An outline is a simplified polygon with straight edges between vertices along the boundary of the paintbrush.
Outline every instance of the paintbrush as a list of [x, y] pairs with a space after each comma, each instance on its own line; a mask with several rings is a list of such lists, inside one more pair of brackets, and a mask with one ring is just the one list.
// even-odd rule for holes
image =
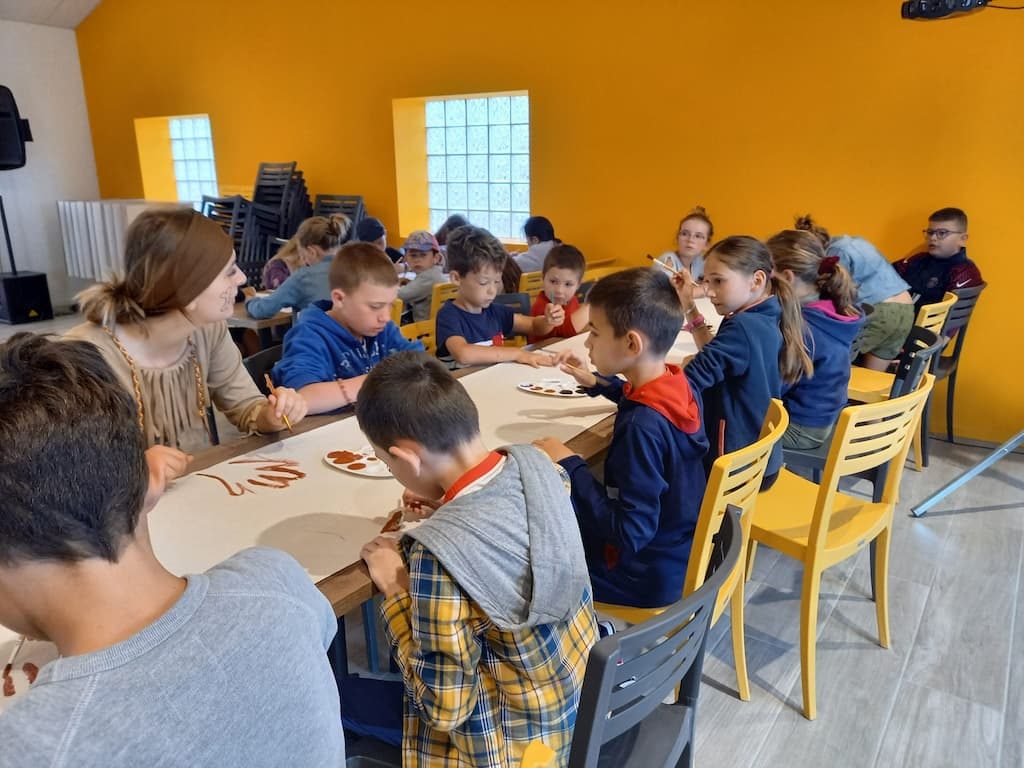
[[4, 668], [3, 673], [4, 678], [8, 677], [11, 673], [15, 661], [26, 641], [26, 635], [21, 635], [19, 640], [12, 652], [8, 661]]
[[[264, 376], [266, 385], [269, 391], [273, 393], [275, 389], [269, 373], [265, 373]], [[282, 417], [289, 431], [293, 432], [292, 425], [287, 415], [287, 414], [282, 413]]]
[[[680, 275], [684, 273], [663, 262], [656, 259], [651, 254], [647, 254], [646, 257], [657, 265], [669, 271], [675, 275]], [[693, 281], [691, 276], [691, 284], [695, 287], [699, 287], [699, 284], [695, 281]]]

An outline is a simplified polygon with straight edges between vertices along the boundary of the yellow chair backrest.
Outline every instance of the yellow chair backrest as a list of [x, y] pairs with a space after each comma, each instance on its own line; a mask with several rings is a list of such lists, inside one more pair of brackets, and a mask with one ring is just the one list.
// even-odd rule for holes
[[749, 541], [753, 511], [773, 448], [788, 428], [789, 416], [780, 400], [772, 399], [767, 412], [759, 440], [746, 447], [718, 457], [712, 467], [698, 519], [684, 584], [684, 597], [694, 592], [703, 584], [712, 553], [713, 537], [720, 529], [728, 504], [741, 508], [741, 526], [742, 544], [739, 564], [722, 584], [711, 621], [715, 622], [728, 602], [737, 580], [743, 577], [745, 551]]
[[536, 299], [538, 295], [543, 288], [543, 273], [539, 270], [534, 272], [525, 272], [520, 276], [519, 285], [519, 292], [526, 293], [530, 296], [531, 302]]
[[520, 763], [520, 768], [556, 768], [556, 752], [539, 740], [529, 742]]
[[608, 266], [610, 267], [591, 268], [584, 272], [581, 283], [583, 283], [600, 280], [602, 278], [617, 272], [622, 271], [622, 267]]
[[935, 380], [933, 375], [926, 373], [916, 391], [904, 396], [875, 403], [849, 406], [841, 412], [834, 431], [830, 449], [823, 472], [815, 507], [815, 514], [807, 544], [809, 549], [825, 550], [832, 512], [840, 478], [876, 468], [888, 463], [889, 467], [880, 503], [895, 506], [905, 462], [921, 413]]
[[407, 340], [414, 341], [420, 341], [423, 345], [427, 353], [434, 354], [436, 349], [435, 332], [435, 325], [433, 320], [427, 320], [413, 323], [410, 323], [400, 326], [400, 331]]
[[951, 292], [946, 292], [942, 300], [932, 304], [923, 305], [919, 310], [915, 321], [915, 325], [940, 335], [950, 310], [957, 301], [959, 296]]
[[391, 309], [391, 320], [397, 325], [401, 325], [401, 319], [404, 309], [404, 301], [401, 299], [396, 299], [393, 303]]
[[444, 303], [451, 299], [455, 298], [457, 291], [457, 285], [450, 282], [442, 282], [433, 284], [430, 315], [430, 321], [433, 322], [436, 318], [437, 314]]

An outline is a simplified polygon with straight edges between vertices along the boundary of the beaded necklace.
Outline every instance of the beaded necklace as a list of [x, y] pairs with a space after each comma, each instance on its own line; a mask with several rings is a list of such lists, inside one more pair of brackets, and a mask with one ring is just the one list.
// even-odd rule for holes
[[[102, 326], [128, 364], [130, 371], [134, 394], [138, 410], [138, 418], [140, 429], [145, 430], [145, 419], [143, 399], [137, 365], [122, 342], [108, 326]], [[207, 404], [202, 374], [194, 341], [190, 336], [187, 340], [196, 385], [198, 408], [197, 414], [207, 433], [212, 443], [212, 437], [207, 419]]]

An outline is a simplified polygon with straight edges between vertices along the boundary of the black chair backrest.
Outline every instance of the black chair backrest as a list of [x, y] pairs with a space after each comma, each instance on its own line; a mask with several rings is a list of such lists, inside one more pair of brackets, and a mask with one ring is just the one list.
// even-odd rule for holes
[[[972, 314], [983, 290], [988, 286], [984, 281], [981, 285], [970, 288], [957, 289], [950, 291], [958, 296], [958, 300], [950, 310], [942, 330], [942, 335], [947, 338], [954, 338], [954, 344], [951, 354], [947, 356], [951, 363], [951, 368], [955, 368], [958, 363]], [[935, 363], [939, 362], [937, 357]]]
[[365, 209], [362, 195], [318, 194], [315, 199], [313, 210], [313, 216], [328, 216], [334, 213], [342, 213], [350, 218], [352, 230], [365, 215]]
[[[679, 718], [679, 726], [657, 729], [658, 738], [640, 733], [636, 738], [636, 749], [644, 751], [644, 765], [654, 768], [689, 764], [678, 759], [688, 749], [692, 754], [693, 716], [699, 689], [708, 625], [721, 584], [738, 564], [742, 542], [738, 508], [730, 505], [723, 520], [713, 561], [720, 564], [699, 589], [658, 616], [600, 640], [591, 650], [584, 679], [569, 761], [569, 768], [591, 768], [597, 765], [603, 747], [616, 748], [610, 742], [621, 737], [620, 744], [653, 713], [661, 715], [669, 711]], [[679, 685], [680, 689], [675, 705], [668, 706], [661, 703]]]
[[263, 350], [243, 359], [243, 364], [256, 385], [265, 397], [270, 394], [266, 386], [265, 376], [282, 357], [283, 345], [279, 344]]
[[924, 374], [945, 345], [946, 337], [918, 326], [913, 326], [898, 360], [894, 380], [889, 394], [890, 399], [900, 397], [916, 390]]
[[522, 292], [504, 293], [498, 294], [495, 298], [495, 302], [510, 307], [517, 313], [529, 316], [531, 309], [529, 294]]

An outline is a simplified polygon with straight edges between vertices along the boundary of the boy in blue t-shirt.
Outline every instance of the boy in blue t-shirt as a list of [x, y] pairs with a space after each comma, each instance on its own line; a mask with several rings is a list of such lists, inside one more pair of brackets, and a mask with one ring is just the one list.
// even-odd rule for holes
[[440, 358], [452, 360], [461, 365], [485, 364], [512, 361], [535, 366], [551, 366], [561, 362], [562, 356], [541, 353], [514, 346], [503, 347], [505, 337], [515, 333], [544, 337], [559, 324], [551, 321], [555, 308], [538, 317], [520, 314], [505, 305], [493, 303], [500, 290], [502, 271], [507, 255], [499, 241], [488, 230], [468, 225], [456, 229], [447, 236], [447, 255], [450, 278], [458, 287], [456, 298], [448, 302], [439, 310], [436, 320], [437, 353]]
[[683, 322], [683, 310], [669, 278], [663, 272], [637, 267], [601, 279], [589, 293], [590, 314], [586, 346], [600, 377], [581, 367], [578, 359], [563, 367], [595, 396], [604, 395], [619, 405], [605, 466], [604, 485], [595, 478], [583, 459], [555, 438], [546, 438], [535, 443], [568, 471], [572, 481], [571, 496], [582, 534], [596, 601], [640, 607], [658, 607], [679, 601], [706, 481], [702, 458], [709, 447], [701, 423], [700, 406], [680, 368], [665, 361]]
[[282, 358], [273, 369], [274, 384], [295, 389], [307, 400], [310, 413], [324, 413], [353, 404], [366, 374], [383, 358], [397, 351], [424, 349], [420, 342], [406, 340], [389, 316], [398, 293], [398, 277], [391, 262], [381, 250], [371, 243], [353, 242], [342, 247], [330, 270], [331, 302], [318, 302], [300, 313], [296, 325], [285, 335]]

